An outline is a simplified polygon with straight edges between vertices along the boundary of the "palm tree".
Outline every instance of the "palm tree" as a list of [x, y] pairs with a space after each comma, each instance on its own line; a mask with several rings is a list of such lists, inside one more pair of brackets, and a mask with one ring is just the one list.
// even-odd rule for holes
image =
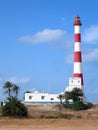
[[60, 99], [60, 104], [62, 104], [62, 101], [64, 97], [61, 93], [59, 96], [58, 94], [58, 99]]
[[8, 96], [11, 96], [11, 93], [13, 85], [10, 81], [8, 81], [4, 84], [3, 88], [4, 88], [6, 93], [8, 93]]
[[19, 86], [18, 86], [14, 84], [13, 85], [13, 92], [15, 92], [16, 98], [18, 96]]
[[72, 91], [73, 99], [73, 101], [79, 101], [83, 100], [83, 96], [84, 96], [82, 89], [78, 88], [74, 88]]
[[73, 102], [78, 101], [82, 101], [83, 99], [84, 94], [83, 93], [82, 89], [75, 87], [77, 88], [75, 88], [71, 91], [66, 91], [65, 93], [65, 97], [66, 101], [71, 100], [72, 98]]

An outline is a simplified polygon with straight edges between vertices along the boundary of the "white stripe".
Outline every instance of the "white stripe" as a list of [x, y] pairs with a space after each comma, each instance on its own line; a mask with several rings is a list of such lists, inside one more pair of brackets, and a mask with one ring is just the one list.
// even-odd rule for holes
[[80, 27], [81, 26], [77, 25], [76, 24], [74, 32], [75, 30], [74, 34], [75, 32], [75, 34], [80, 33]]
[[78, 42], [73, 43], [75, 44], [74, 47], [74, 52], [81, 51], [81, 45], [80, 44], [82, 43]]
[[82, 73], [82, 66], [81, 62], [74, 62], [74, 74], [77, 73], [79, 74]]

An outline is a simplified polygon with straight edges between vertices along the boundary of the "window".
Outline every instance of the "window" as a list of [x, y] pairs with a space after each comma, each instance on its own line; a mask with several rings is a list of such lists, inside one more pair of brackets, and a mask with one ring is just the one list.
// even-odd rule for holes
[[32, 96], [29, 96], [29, 99], [32, 99]]
[[45, 96], [41, 96], [41, 99], [44, 100]]
[[49, 99], [52, 100], [54, 100], [54, 98]]

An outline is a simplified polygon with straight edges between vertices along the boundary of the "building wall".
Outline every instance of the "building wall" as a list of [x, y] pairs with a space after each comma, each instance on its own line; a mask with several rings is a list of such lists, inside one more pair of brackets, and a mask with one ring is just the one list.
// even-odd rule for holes
[[60, 94], [55, 94], [41, 93], [35, 92], [33, 93], [25, 93], [25, 102], [32, 103], [58, 103], [61, 101], [58, 99], [58, 95]]
[[70, 78], [69, 79], [69, 85], [66, 89], [65, 91], [71, 91], [75, 88], [78, 88], [83, 89], [83, 86], [81, 84], [81, 78], [76, 78], [72, 77]]

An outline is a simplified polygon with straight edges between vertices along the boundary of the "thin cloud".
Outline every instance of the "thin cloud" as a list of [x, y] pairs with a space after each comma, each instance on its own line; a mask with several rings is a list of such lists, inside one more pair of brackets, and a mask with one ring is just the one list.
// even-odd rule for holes
[[63, 39], [65, 37], [66, 33], [65, 31], [58, 29], [55, 30], [47, 29], [42, 30], [44, 31], [38, 32], [36, 34], [32, 35], [23, 36], [18, 39], [20, 42], [25, 42], [35, 44], [49, 42], [57, 42], [59, 40]]
[[10, 78], [4, 79], [5, 81], [9, 81], [13, 83], [18, 83], [16, 84], [21, 83], [22, 84], [30, 82], [32, 80], [29, 78], [20, 78], [12, 77]]
[[98, 25], [93, 25], [95, 26], [92, 26], [88, 28], [84, 31], [82, 39], [83, 39], [83, 42], [87, 43], [94, 44], [98, 43]]
[[86, 93], [91, 94], [98, 94], [98, 89], [95, 89], [90, 91], [88, 90], [87, 89]]
[[[82, 59], [84, 63], [87, 62], [91, 62], [98, 61], [98, 49], [95, 49], [86, 54], [83, 54]], [[73, 61], [73, 55], [72, 54], [68, 54], [65, 58], [65, 62], [68, 63], [73, 63], [74, 59]]]
[[83, 57], [83, 62], [87, 62], [98, 61], [98, 49], [94, 49], [94, 50], [87, 54], [84, 54]]
[[73, 63], [73, 55], [71, 54], [67, 55], [65, 58], [65, 62], [68, 63]]
[[0, 83], [2, 80], [2, 78], [0, 78]]

